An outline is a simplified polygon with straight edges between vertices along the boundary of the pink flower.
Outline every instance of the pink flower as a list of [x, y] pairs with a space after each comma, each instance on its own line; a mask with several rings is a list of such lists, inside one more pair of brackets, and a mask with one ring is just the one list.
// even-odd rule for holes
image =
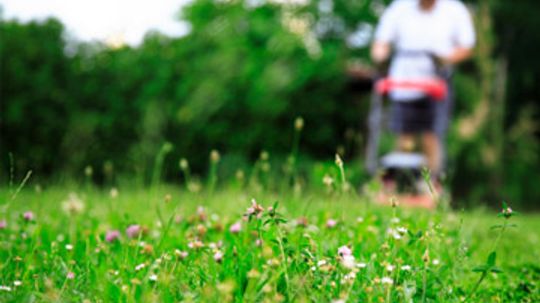
[[23, 219], [27, 221], [32, 221], [34, 220], [34, 216], [33, 212], [29, 211], [28, 211], [23, 214]]
[[219, 263], [221, 262], [223, 258], [223, 254], [222, 252], [218, 250], [219, 251], [215, 252], [214, 256], [213, 256], [215, 261]]
[[349, 247], [344, 245], [338, 248], [338, 255], [343, 256], [341, 257], [348, 256], [352, 255], [352, 251]]
[[119, 240], [120, 234], [121, 233], [117, 230], [111, 230], [106, 233], [105, 240], [108, 242], [113, 242]]
[[75, 275], [73, 272], [68, 272], [66, 276], [66, 278], [70, 280], [74, 279]]
[[241, 224], [242, 223], [238, 222], [234, 224], [230, 227], [229, 231], [232, 233], [239, 233], [241, 230]]
[[329, 228], [333, 228], [337, 225], [337, 221], [333, 219], [328, 219], [326, 223], [326, 227]]
[[0, 230], [2, 230], [6, 228], [7, 226], [7, 221], [5, 220], [0, 220]]
[[134, 224], [136, 225], [131, 225], [126, 229], [126, 233], [129, 238], [134, 238], [138, 237], [141, 233], [141, 229], [140, 225], [138, 225]]

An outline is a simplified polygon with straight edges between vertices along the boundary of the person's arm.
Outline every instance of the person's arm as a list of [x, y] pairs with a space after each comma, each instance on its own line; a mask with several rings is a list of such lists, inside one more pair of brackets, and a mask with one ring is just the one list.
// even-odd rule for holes
[[391, 47], [390, 43], [378, 41], [374, 41], [374, 42], [371, 47], [371, 55], [372, 61], [376, 64], [381, 64], [388, 60], [391, 53]]
[[469, 48], [457, 47], [449, 56], [444, 58], [440, 58], [441, 62], [445, 65], [455, 65], [460, 63], [468, 59], [472, 56], [473, 52], [472, 48]]
[[373, 42], [371, 46], [371, 52], [370, 52], [372, 61], [377, 65], [383, 64], [388, 60], [391, 55], [392, 47], [392, 43], [396, 40], [397, 32], [397, 25], [396, 23], [399, 18], [399, 7], [396, 8], [395, 2], [387, 8], [381, 17], [378, 25], [376, 29]]
[[440, 58], [443, 64], [454, 65], [458, 64], [472, 57], [476, 37], [471, 15], [467, 9], [463, 4], [459, 4], [459, 8], [455, 12], [454, 21], [455, 19], [455, 38], [456, 44], [454, 50], [447, 56]]

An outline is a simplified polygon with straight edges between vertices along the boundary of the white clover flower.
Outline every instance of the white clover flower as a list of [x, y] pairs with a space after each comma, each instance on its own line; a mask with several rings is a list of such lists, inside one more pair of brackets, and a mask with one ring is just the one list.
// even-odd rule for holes
[[356, 267], [360, 268], [364, 268], [368, 266], [367, 265], [366, 263], [359, 262], [361, 263], [357, 263], [356, 266]]
[[390, 264], [389, 263], [386, 267], [386, 270], [390, 272], [392, 272], [395, 268], [396, 267]]
[[143, 269], [146, 265], [143, 263], [140, 264], [135, 267], [136, 272], [137, 271], [141, 271], [139, 270]]
[[11, 292], [12, 290], [12, 288], [8, 286], [0, 285], [0, 290], [2, 291]]
[[62, 202], [62, 208], [67, 214], [71, 215], [75, 215], [83, 212], [85, 208], [85, 205], [83, 201], [74, 193], [70, 193], [67, 199]]
[[156, 274], [153, 274], [149, 276], [149, 280], [153, 282], [156, 282], [158, 278]]
[[401, 270], [404, 271], [410, 271], [412, 269], [410, 265], [403, 265], [402, 267], [401, 265]]
[[356, 264], [354, 256], [350, 255], [345, 255], [347, 256], [343, 256], [341, 262], [342, 265], [347, 268], [350, 269], [354, 268]]
[[318, 261], [317, 266], [323, 266], [327, 264], [327, 261], [323, 259], [323, 260]]
[[69, 251], [73, 250], [73, 245], [70, 244], [66, 244], [65, 247], [65, 249]]
[[433, 265], [439, 265], [440, 263], [441, 262], [437, 259], [434, 259], [432, 262]]
[[392, 279], [389, 277], [384, 277], [381, 279], [381, 283], [384, 284], [392, 285], [393, 283], [393, 279]]
[[407, 229], [403, 227], [398, 227], [396, 228], [397, 232], [399, 232], [401, 234], [405, 234], [407, 233]]
[[22, 282], [18, 280], [16, 280], [12, 283], [15, 284], [13, 285], [17, 287], [22, 285]]

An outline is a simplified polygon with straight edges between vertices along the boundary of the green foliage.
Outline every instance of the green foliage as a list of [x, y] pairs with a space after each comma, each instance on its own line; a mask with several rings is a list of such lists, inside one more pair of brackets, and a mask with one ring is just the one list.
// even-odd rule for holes
[[[7, 212], [3, 211], [12, 193], [7, 187], [0, 188], [0, 302], [41, 301], [144, 301], [177, 302], [181, 301], [230, 302], [242, 301], [257, 302], [329, 302], [340, 299], [349, 302], [463, 302], [466, 297], [470, 302], [511, 301], [535, 302], [540, 300], [538, 260], [540, 251], [536, 242], [539, 225], [538, 215], [525, 215], [514, 218], [521, 227], [506, 230], [506, 236], [497, 241], [497, 254], [494, 250], [493, 233], [485, 227], [498, 221], [494, 213], [478, 212], [468, 213], [434, 212], [396, 207], [384, 207], [356, 197], [308, 191], [298, 197], [289, 191], [279, 192], [277, 204], [274, 192], [259, 192], [250, 186], [244, 190], [222, 189], [209, 196], [206, 192], [193, 193], [173, 187], [156, 186], [154, 191], [133, 187], [119, 187], [112, 191], [73, 185], [61, 187], [56, 186], [37, 191], [25, 187]], [[477, 275], [475, 271], [485, 276], [482, 286], [472, 293]], [[258, 199], [248, 203], [252, 194]]]
[[[39, 178], [80, 176], [86, 166], [94, 168], [91, 178], [102, 183], [115, 182], [118, 175], [135, 176], [141, 184], [149, 184], [162, 175], [173, 181], [180, 177], [175, 167], [181, 157], [189, 160], [189, 173], [183, 176], [192, 187], [197, 183], [197, 176], [210, 171], [207, 151], [218, 149], [224, 157], [218, 168], [224, 177], [232, 177], [239, 168], [249, 177], [249, 163], [257, 160], [262, 150], [269, 151], [274, 162], [263, 165], [272, 168], [266, 174], [286, 174], [297, 183], [319, 184], [322, 177], [333, 172], [328, 170], [310, 171], [305, 164], [314, 161], [331, 161], [336, 151], [346, 159], [361, 157], [367, 103], [348, 91], [347, 64], [353, 59], [367, 61], [368, 46], [351, 47], [348, 39], [352, 33], [369, 35], [384, 1], [337, 0], [333, 1], [308, 1], [308, 5], [283, 5], [268, 1], [226, 1], [196, 0], [184, 7], [179, 16], [192, 29], [185, 37], [173, 38], [150, 32], [139, 46], [114, 48], [97, 43], [79, 43], [63, 40], [63, 26], [55, 19], [24, 24], [16, 21], [0, 20], [0, 90], [1, 178], [9, 169], [9, 153], [13, 153], [18, 173], [32, 169]], [[457, 101], [449, 146], [451, 186], [460, 201], [497, 201], [501, 195], [523, 205], [533, 205], [540, 196], [540, 175], [537, 168], [540, 164], [537, 116], [538, 80], [536, 55], [539, 43], [533, 29], [540, 28], [534, 15], [536, 1], [489, 1], [489, 12], [494, 26], [483, 31], [481, 37], [489, 43], [487, 53], [479, 53], [472, 64], [466, 65], [455, 77]], [[461, 121], [475, 113], [484, 98], [492, 99], [494, 92], [482, 90], [485, 83], [493, 82], [494, 66], [503, 61], [508, 63], [506, 103], [487, 103], [492, 106], [482, 123], [471, 124], [475, 134], [467, 139], [461, 135]], [[368, 178], [359, 163], [347, 170], [349, 181], [355, 186]], [[166, 142], [172, 143], [170, 153], [164, 160], [156, 178], [155, 156]], [[291, 126], [296, 117], [303, 117], [305, 124], [300, 138]], [[293, 164], [283, 165], [281, 160], [290, 157], [293, 144]], [[470, 1], [478, 6], [485, 2]]]

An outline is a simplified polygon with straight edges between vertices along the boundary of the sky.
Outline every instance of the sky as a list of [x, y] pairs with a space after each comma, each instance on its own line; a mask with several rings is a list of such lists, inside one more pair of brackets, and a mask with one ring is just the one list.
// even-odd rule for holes
[[171, 36], [180, 36], [188, 32], [187, 25], [177, 20], [176, 16], [181, 6], [190, 0], [156, 0], [152, 1], [144, 0], [0, 0], [3, 18], [8, 19], [16, 18], [21, 21], [28, 21], [33, 19], [42, 20], [50, 16], [58, 18], [66, 27], [68, 36], [72, 37], [80, 41], [88, 41], [99, 40], [106, 43], [117, 44], [125, 43], [136, 46], [141, 41], [148, 30], [157, 30]]

